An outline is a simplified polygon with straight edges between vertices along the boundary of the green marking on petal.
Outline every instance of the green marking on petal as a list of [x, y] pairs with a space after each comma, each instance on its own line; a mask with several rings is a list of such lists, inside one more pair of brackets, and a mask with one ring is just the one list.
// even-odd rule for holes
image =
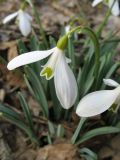
[[51, 79], [53, 75], [53, 71], [52, 68], [48, 67], [45, 68], [44, 67], [40, 74], [40, 76], [45, 76], [47, 80], [50, 80]]
[[109, 2], [109, 0], [104, 0], [104, 1], [107, 5]]

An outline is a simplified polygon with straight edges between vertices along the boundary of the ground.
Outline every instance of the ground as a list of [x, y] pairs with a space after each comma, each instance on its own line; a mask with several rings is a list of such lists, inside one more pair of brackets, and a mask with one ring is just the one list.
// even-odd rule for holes
[[[20, 160], [44, 160], [48, 158], [48, 160], [55, 160], [53, 159], [62, 160], [78, 160], [83, 158], [78, 158], [78, 147], [83, 147], [81, 146], [75, 146], [71, 144], [65, 140], [56, 140], [54, 145], [46, 145], [39, 148], [29, 143], [22, 131], [17, 128], [13, 125], [1, 118], [0, 121], [0, 160], [11, 160], [15, 159]], [[80, 16], [81, 18], [77, 23], [86, 25], [90, 26], [96, 30], [97, 27], [102, 21], [107, 8], [104, 8], [101, 13], [101, 8], [91, 8], [91, 2], [87, 0], [70, 0], [49, 0], [45, 1], [41, 0], [36, 0], [35, 5], [40, 13], [43, 27], [47, 35], [51, 35], [56, 38], [59, 37], [61, 25], [67, 25], [70, 21], [70, 19], [76, 17]], [[20, 110], [20, 105], [17, 97], [15, 93], [19, 88], [23, 89], [27, 100], [31, 107], [32, 112], [36, 121], [40, 111], [38, 105], [28, 92], [22, 76], [20, 71], [12, 72], [12, 73], [8, 71], [6, 67], [6, 63], [1, 62], [0, 65], [0, 101], [6, 104], [8, 104], [22, 115], [22, 113]], [[17, 0], [13, 1], [11, 0], [1, 1], [0, 10], [0, 55], [8, 61], [10, 60], [18, 54], [17, 43], [16, 39], [19, 40], [20, 38], [26, 43], [28, 42], [28, 38], [21, 38], [21, 35], [15, 23], [14, 22], [9, 25], [2, 25], [2, 19], [8, 14], [18, 10], [19, 6], [19, 1]], [[100, 160], [119, 160], [120, 154], [120, 135], [116, 135], [112, 136], [108, 135], [106, 136], [102, 136], [92, 139], [82, 146], [88, 146], [89, 148], [94, 150], [98, 155]], [[111, 16], [108, 24], [105, 30], [102, 35], [102, 37], [106, 37], [106, 31], [110, 29], [111, 27], [115, 28], [115, 34], [119, 36], [120, 27], [119, 18]], [[39, 118], [39, 124], [41, 124], [43, 131], [43, 136], [45, 131], [44, 126], [46, 122], [41, 118]], [[39, 28], [34, 19], [33, 27], [37, 33]], [[28, 7], [28, 12], [32, 15], [31, 7]], [[120, 49], [118, 46], [118, 52]], [[117, 57], [119, 60], [119, 55]]]

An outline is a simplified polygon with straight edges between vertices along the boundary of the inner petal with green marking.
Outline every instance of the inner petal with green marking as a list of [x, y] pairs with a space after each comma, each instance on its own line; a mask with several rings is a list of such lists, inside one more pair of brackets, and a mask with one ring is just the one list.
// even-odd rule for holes
[[40, 74], [40, 76], [45, 76], [46, 79], [49, 80], [53, 77], [53, 69], [49, 67], [44, 67], [46, 68], [43, 68]]
[[104, 0], [104, 1], [107, 5], [109, 2], [109, 0]]

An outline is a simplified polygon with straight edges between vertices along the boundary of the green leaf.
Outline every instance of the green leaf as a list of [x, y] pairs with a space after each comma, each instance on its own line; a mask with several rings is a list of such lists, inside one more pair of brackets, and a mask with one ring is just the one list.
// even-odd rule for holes
[[0, 64], [7, 65], [7, 61], [1, 56], [0, 57]]
[[74, 144], [75, 144], [76, 141], [81, 130], [81, 129], [87, 118], [81, 117], [83, 118], [81, 118], [76, 130], [75, 131], [71, 139], [71, 143]]
[[41, 83], [39, 79], [36, 75], [32, 68], [31, 68], [27, 66], [26, 65], [25, 70], [26, 75], [32, 86], [32, 90], [33, 89], [35, 93], [35, 97], [38, 102], [39, 102], [41, 106], [45, 117], [48, 118], [48, 113], [49, 115], [48, 109], [48, 105], [44, 90]]
[[57, 136], [58, 138], [62, 138], [64, 136], [65, 130], [64, 132], [64, 128], [60, 123], [57, 128]]
[[120, 132], [120, 128], [114, 127], [99, 127], [101, 128], [94, 129], [89, 131], [82, 136], [81, 136], [80, 140], [75, 144], [80, 144], [96, 136], [107, 134], [114, 133], [119, 133]]
[[49, 132], [51, 135], [55, 135], [55, 130], [54, 126], [52, 122], [48, 121], [48, 126]]
[[54, 83], [54, 80], [53, 79], [49, 81], [49, 85], [50, 93], [53, 104], [53, 109], [54, 115], [56, 120], [59, 120], [61, 116], [63, 110], [59, 101], [58, 100], [57, 96], [56, 95]]
[[28, 52], [27, 48], [26, 48], [24, 43], [20, 40], [17, 42], [19, 51], [20, 54]]
[[52, 144], [52, 140], [50, 134], [48, 132], [47, 137], [47, 139], [49, 144]]
[[18, 94], [21, 105], [25, 116], [27, 122], [32, 132], [33, 130], [34, 132], [34, 126], [33, 128], [34, 124], [33, 126], [32, 116], [30, 112], [29, 107], [23, 96], [21, 92], [18, 93]]
[[98, 158], [97, 154], [92, 151], [88, 148], [84, 147], [85, 148], [80, 149], [80, 152], [79, 150], [81, 157], [83, 157], [87, 160], [87, 159], [90, 160], [98, 160]]
[[37, 138], [33, 134], [29, 128], [22, 119], [18, 113], [7, 107], [1, 104], [0, 105], [0, 114], [1, 112], [0, 116], [1, 116], [13, 124], [14, 124], [21, 129], [28, 135], [31, 140], [32, 141], [38, 144]]
[[20, 115], [12, 109], [11, 109], [4, 105], [0, 103], [0, 111], [1, 113], [5, 113], [12, 117], [14, 117], [14, 118], [19, 120], [22, 121], [22, 119]]
[[38, 37], [32, 36], [30, 39], [30, 47], [32, 51], [37, 50], [39, 50], [39, 42], [37, 38]]

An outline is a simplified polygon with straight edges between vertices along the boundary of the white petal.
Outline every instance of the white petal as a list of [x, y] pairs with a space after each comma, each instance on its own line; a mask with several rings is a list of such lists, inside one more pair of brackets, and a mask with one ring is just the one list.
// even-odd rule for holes
[[83, 98], [79, 103], [77, 107], [76, 112], [79, 116], [84, 117], [89, 117], [97, 115], [105, 111], [114, 103], [118, 96], [120, 92], [117, 92], [119, 91], [115, 89], [113, 90], [107, 90], [97, 91], [89, 94], [84, 97]]
[[[56, 66], [57, 63], [56, 63], [59, 57], [59, 55], [64, 54], [63, 51], [62, 51], [56, 47], [55, 51], [54, 52], [50, 57], [46, 64], [43, 66], [42, 65], [43, 68], [40, 73], [40, 76], [45, 76], [46, 79], [49, 80], [53, 78], [54, 74], [54, 73]], [[65, 58], [67, 63], [71, 63], [71, 59], [70, 59], [66, 57]]]
[[105, 84], [106, 85], [114, 87], [118, 87], [120, 84], [115, 81], [111, 79], [103, 79], [103, 81]]
[[9, 22], [13, 19], [18, 15], [18, 10], [17, 12], [10, 14], [6, 17], [3, 19], [3, 24], [5, 24]]
[[24, 13], [26, 17], [29, 21], [33, 21], [31, 20], [33, 19], [31, 15], [30, 15], [26, 12], [24, 12]]
[[66, 26], [65, 27], [65, 33], [68, 33], [70, 31], [70, 27], [72, 26], [68, 25]]
[[[109, 4], [108, 4], [110, 8], [111, 6], [112, 8], [112, 10], [113, 11], [111, 11], [114, 16], [118, 16], [120, 13], [119, 9], [120, 11], [119, 6], [119, 2], [120, 1], [116, 0], [115, 3], [114, 2], [114, 0], [109, 0]], [[113, 3], [114, 3], [113, 7], [112, 6]]]
[[52, 49], [44, 51], [34, 51], [22, 54], [18, 56], [13, 59], [8, 63], [7, 68], [10, 70], [12, 70], [18, 67], [28, 64], [41, 60], [45, 58], [54, 52], [55, 48]]
[[92, 4], [93, 8], [94, 7], [99, 4], [99, 3], [103, 1], [104, 0], [94, 0]]
[[74, 104], [77, 96], [77, 84], [73, 73], [72, 70], [71, 70], [66, 62], [64, 54], [61, 54], [61, 52], [57, 62], [55, 70], [54, 79], [55, 87], [57, 96], [60, 102], [63, 107], [63, 108], [68, 109]]
[[28, 36], [30, 34], [31, 30], [31, 23], [27, 16], [26, 17], [26, 13], [21, 10], [20, 9], [18, 17], [19, 23], [19, 28], [20, 30], [23, 35], [24, 36]]

